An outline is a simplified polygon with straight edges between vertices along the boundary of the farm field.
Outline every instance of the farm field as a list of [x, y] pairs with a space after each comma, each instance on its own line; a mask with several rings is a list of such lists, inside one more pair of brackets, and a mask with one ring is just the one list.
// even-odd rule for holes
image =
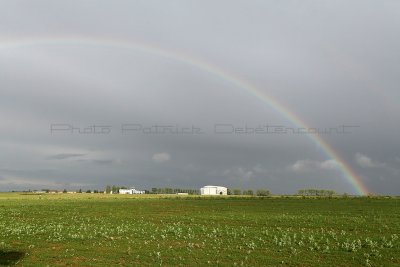
[[269, 198], [247, 197], [220, 197], [140, 195], [64, 194], [23, 195], [16, 193], [1, 193], [0, 198], [0, 265], [35, 266], [190, 266], [400, 266], [400, 198], [316, 198], [274, 197]]

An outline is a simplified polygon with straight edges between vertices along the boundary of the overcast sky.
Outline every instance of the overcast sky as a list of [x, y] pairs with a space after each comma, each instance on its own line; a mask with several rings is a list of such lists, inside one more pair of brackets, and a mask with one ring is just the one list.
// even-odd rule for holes
[[[311, 127], [319, 128], [358, 125], [348, 134], [326, 134], [321, 136], [355, 172], [370, 191], [382, 194], [399, 194], [400, 182], [400, 1], [281, 1], [23, 1], [0, 1], [0, 191], [26, 189], [102, 189], [108, 184], [131, 186], [141, 189], [156, 187], [198, 188], [204, 185], [213, 184], [236, 188], [268, 188], [274, 193], [293, 193], [302, 188], [321, 188], [350, 193], [357, 192], [339, 170], [336, 160], [326, 156], [308, 134], [216, 134], [215, 126], [226, 124], [218, 130], [230, 132], [231, 127], [255, 127], [266, 124], [296, 127], [291, 121], [261, 99], [220, 76], [192, 63], [195, 59], [231, 74], [238, 79], [251, 83], [260, 91], [271, 96], [306, 122]], [[173, 125], [179, 128], [190, 128], [193, 134], [155, 134], [140, 130], [155, 125]], [[95, 128], [103, 134], [81, 134], [75, 129], [72, 134], [65, 130], [68, 126], [82, 129], [94, 125], [107, 127]], [[137, 44], [130, 48], [114, 45], [109, 42]], [[93, 40], [109, 40], [108, 44], [97, 42]], [[48, 42], [52, 38], [58, 38], [58, 42]], [[138, 49], [138, 44], [149, 49]]]

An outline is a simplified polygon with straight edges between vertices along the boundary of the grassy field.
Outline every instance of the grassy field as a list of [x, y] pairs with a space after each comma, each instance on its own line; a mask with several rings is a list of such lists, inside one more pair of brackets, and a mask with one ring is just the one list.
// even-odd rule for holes
[[27, 195], [2, 193], [0, 197], [0, 265], [35, 266], [154, 266], [158, 265], [243, 266], [400, 266], [400, 198], [336, 198], [330, 199], [294, 198], [182, 197], [81, 194]]

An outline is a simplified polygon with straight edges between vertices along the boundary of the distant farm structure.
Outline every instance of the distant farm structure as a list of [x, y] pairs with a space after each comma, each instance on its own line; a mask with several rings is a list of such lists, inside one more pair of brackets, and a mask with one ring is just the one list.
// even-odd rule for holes
[[201, 195], [226, 195], [228, 194], [228, 190], [226, 187], [218, 186], [208, 185], [206, 186], [205, 186], [200, 189]]

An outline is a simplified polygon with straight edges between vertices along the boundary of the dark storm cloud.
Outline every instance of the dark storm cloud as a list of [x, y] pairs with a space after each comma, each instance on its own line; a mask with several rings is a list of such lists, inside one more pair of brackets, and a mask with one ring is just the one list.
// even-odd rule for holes
[[[337, 162], [327, 157], [313, 136], [288, 134], [263, 135], [241, 134], [217, 134], [213, 132], [215, 124], [231, 124], [237, 127], [256, 127], [261, 124], [272, 124], [293, 127], [293, 123], [262, 100], [227, 80], [218, 73], [193, 65], [194, 57], [225, 70], [233, 76], [251, 83], [262, 92], [272, 96], [312, 127], [334, 127], [345, 124], [359, 125], [351, 135], [334, 134], [321, 136], [355, 171], [371, 191], [386, 194], [398, 194], [400, 161], [399, 126], [399, 53], [400, 3], [393, 1], [267, 1], [262, 2], [234, 1], [113, 2], [97, 1], [95, 7], [92, 2], [72, 1], [65, 2], [43, 1], [39, 4], [26, 1], [7, 1], [0, 4], [0, 164], [1, 190], [24, 189], [45, 186], [79, 188], [84, 187], [99, 188], [109, 184], [118, 184], [146, 189], [156, 186], [191, 187], [214, 184], [246, 188], [266, 187], [277, 193], [292, 193], [301, 188], [313, 187], [330, 188], [342, 192], [354, 193], [354, 189], [337, 167]], [[39, 39], [43, 36], [116, 40], [146, 44], [179, 54], [186, 62], [140, 50], [114, 48], [100, 45], [38, 44], [7, 47], [2, 44], [10, 40]], [[199, 135], [165, 134], [121, 132], [122, 124], [140, 124], [143, 128], [161, 125], [201, 128], [204, 133]], [[72, 132], [51, 132], [51, 124], [64, 124], [73, 128]], [[110, 133], [87, 133], [94, 126], [109, 127]]]

